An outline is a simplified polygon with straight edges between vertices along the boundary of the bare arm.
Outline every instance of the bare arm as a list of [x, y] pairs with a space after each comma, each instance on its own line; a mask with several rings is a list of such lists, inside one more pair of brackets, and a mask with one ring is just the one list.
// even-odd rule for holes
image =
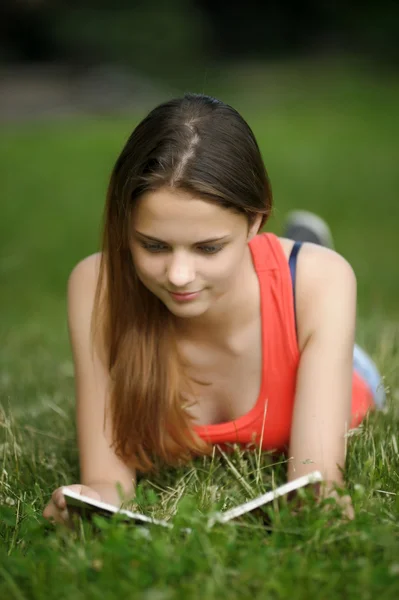
[[130, 497], [134, 492], [135, 482], [135, 472], [117, 457], [111, 446], [111, 437], [110, 416], [107, 420], [107, 429], [103, 431], [104, 414], [109, 405], [109, 373], [103, 362], [101, 349], [95, 347], [93, 354], [90, 344], [90, 324], [93, 307], [95, 288], [97, 283], [100, 255], [96, 254], [88, 257], [79, 263], [71, 273], [68, 284], [68, 325], [75, 369], [76, 407], [76, 416], [79, 451], [81, 482], [99, 492], [102, 500], [120, 506], [116, 483], [120, 483], [125, 494]]
[[[111, 504], [120, 508], [122, 503], [119, 496], [115, 483], [97, 483], [93, 482], [95, 483], [90, 483], [89, 487], [94, 490], [98, 493], [102, 501], [106, 503]], [[84, 489], [81, 495], [85, 495]]]
[[329, 490], [335, 483], [342, 486], [343, 480], [340, 468], [344, 468], [346, 447], [345, 438], [351, 419], [351, 404], [354, 342], [356, 321], [356, 279], [353, 271], [347, 261], [333, 251], [313, 247], [305, 250], [299, 273], [300, 277], [299, 312], [303, 344], [297, 380], [289, 453], [288, 480], [293, 479], [317, 469], [321, 471]]

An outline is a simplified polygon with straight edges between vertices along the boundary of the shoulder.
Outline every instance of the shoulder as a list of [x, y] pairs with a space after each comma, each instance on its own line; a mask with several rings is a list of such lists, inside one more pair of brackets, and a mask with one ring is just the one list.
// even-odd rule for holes
[[98, 280], [99, 273], [102, 254], [100, 251], [84, 258], [77, 263], [72, 270], [69, 276], [68, 282], [68, 286], [74, 286], [78, 283], [89, 285]]
[[[72, 270], [68, 279], [67, 294], [67, 302], [68, 324], [73, 347], [78, 348], [85, 346], [90, 335], [99, 279], [102, 253], [95, 253], [79, 261]], [[101, 334], [101, 327], [95, 330], [100, 332], [100, 338], [96, 342], [96, 347], [99, 354], [104, 359], [104, 341]], [[95, 315], [96, 317], [96, 326], [102, 322], [102, 314], [97, 311]]]
[[[309, 275], [317, 276], [317, 279], [322, 279], [333, 275], [345, 277], [354, 278], [355, 274], [351, 265], [342, 255], [331, 249], [315, 244], [308, 242], [303, 242], [298, 258], [298, 268], [302, 268]], [[279, 240], [282, 246], [288, 260], [291, 250], [294, 244], [292, 240], [280, 237]], [[315, 283], [314, 277], [311, 277], [309, 283]]]
[[[84, 258], [77, 263], [72, 270], [69, 276], [67, 286], [68, 305], [71, 305], [75, 298], [77, 302], [82, 302], [86, 305], [93, 304], [99, 279], [102, 254], [100, 251]], [[105, 279], [103, 276], [102, 287], [103, 288], [105, 283]]]
[[[298, 344], [300, 349], [305, 346], [310, 336], [323, 325], [327, 315], [334, 321], [339, 319], [343, 311], [347, 313], [345, 317], [351, 319], [356, 312], [356, 277], [353, 269], [349, 262], [341, 255], [335, 251], [312, 243], [304, 242], [298, 255], [297, 264], [296, 295], [296, 308], [298, 328]], [[288, 261], [289, 255], [293, 245], [293, 241], [285, 238], [279, 238]]]
[[89, 322], [92, 315], [99, 279], [102, 253], [95, 253], [79, 261], [72, 270], [69, 276], [67, 287], [67, 296], [68, 314], [70, 326], [73, 324], [77, 327], [82, 327], [83, 323]]

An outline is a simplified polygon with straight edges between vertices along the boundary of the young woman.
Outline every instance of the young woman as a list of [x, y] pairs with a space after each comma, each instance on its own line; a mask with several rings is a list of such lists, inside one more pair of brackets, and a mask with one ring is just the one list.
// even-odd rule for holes
[[[332, 249], [325, 224], [315, 216], [304, 213], [292, 215], [284, 237], [260, 232], [270, 215], [272, 206], [271, 187], [257, 142], [247, 123], [233, 108], [209, 96], [190, 93], [157, 106], [133, 131], [114, 167], [107, 196], [102, 252], [87, 257], [72, 270], [68, 285], [68, 321], [75, 368], [77, 419], [81, 483], [69, 486], [77, 492], [120, 506], [117, 482], [128, 498], [134, 495], [136, 471], [150, 472], [156, 459], [174, 466], [188, 461], [194, 456], [211, 452], [214, 443], [226, 448], [232, 443], [287, 452], [289, 481], [318, 468], [325, 478], [327, 494], [336, 484], [343, 485], [341, 470], [345, 461], [345, 436], [350, 428], [358, 425], [367, 412], [385, 399], [376, 391], [382, 381], [371, 359], [354, 345], [356, 313], [356, 278], [349, 263]], [[64, 497], [58, 487], [43, 513], [46, 518], [68, 521]]]

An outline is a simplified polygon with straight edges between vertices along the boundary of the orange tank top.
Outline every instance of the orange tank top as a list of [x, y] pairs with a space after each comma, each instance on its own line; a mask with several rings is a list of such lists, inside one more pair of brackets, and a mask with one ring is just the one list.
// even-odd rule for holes
[[[263, 450], [284, 450], [288, 448], [292, 420], [297, 372], [300, 356], [296, 337], [295, 314], [292, 281], [288, 263], [279, 239], [273, 233], [262, 233], [254, 237], [249, 243], [253, 264], [259, 280], [261, 301], [262, 345], [262, 373], [259, 394], [254, 407], [246, 414], [232, 421], [215, 424], [194, 426], [195, 432], [208, 443], [221, 445], [237, 443], [242, 446], [254, 445], [261, 446]], [[356, 427], [374, 404], [370, 389], [358, 373], [354, 370], [352, 386], [352, 418], [351, 427]]]

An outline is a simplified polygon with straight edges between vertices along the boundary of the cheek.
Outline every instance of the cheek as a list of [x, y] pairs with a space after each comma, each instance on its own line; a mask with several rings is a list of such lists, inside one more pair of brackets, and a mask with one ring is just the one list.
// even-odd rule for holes
[[219, 261], [216, 261], [214, 265], [210, 265], [209, 271], [215, 279], [219, 279], [221, 281], [229, 281], [237, 275], [237, 271], [239, 263], [239, 257], [236, 257], [235, 253], [231, 253], [221, 256]]
[[230, 266], [229, 266], [219, 272], [218, 276], [218, 280], [220, 284], [225, 286], [226, 287], [230, 286], [236, 277], [237, 271], [236, 267], [234, 265], [232, 269]]
[[156, 271], [156, 265], [146, 253], [145, 254], [141, 248], [134, 245], [131, 251], [132, 260], [137, 273], [145, 277], [149, 276]]
[[160, 265], [153, 261], [146, 260], [145, 258], [140, 258], [135, 264], [136, 269], [138, 276], [142, 279], [154, 281], [152, 280], [159, 280], [161, 272], [161, 268]]
[[197, 271], [197, 278], [198, 282], [202, 282], [206, 287], [212, 288], [216, 291], [228, 290], [232, 286], [233, 282], [236, 277], [237, 269], [235, 264], [230, 261], [217, 261], [213, 262], [210, 262]]
[[163, 261], [154, 260], [150, 257], [141, 254], [137, 254], [134, 263], [137, 275], [143, 284], [149, 289], [156, 294], [159, 293], [160, 287], [164, 287], [165, 279], [165, 271], [164, 273], [165, 266]]
[[136, 267], [136, 273], [138, 278], [144, 286], [150, 291], [156, 295], [159, 295], [160, 284], [160, 280], [155, 277], [153, 273], [148, 271], [148, 269], [144, 269], [141, 264]]

